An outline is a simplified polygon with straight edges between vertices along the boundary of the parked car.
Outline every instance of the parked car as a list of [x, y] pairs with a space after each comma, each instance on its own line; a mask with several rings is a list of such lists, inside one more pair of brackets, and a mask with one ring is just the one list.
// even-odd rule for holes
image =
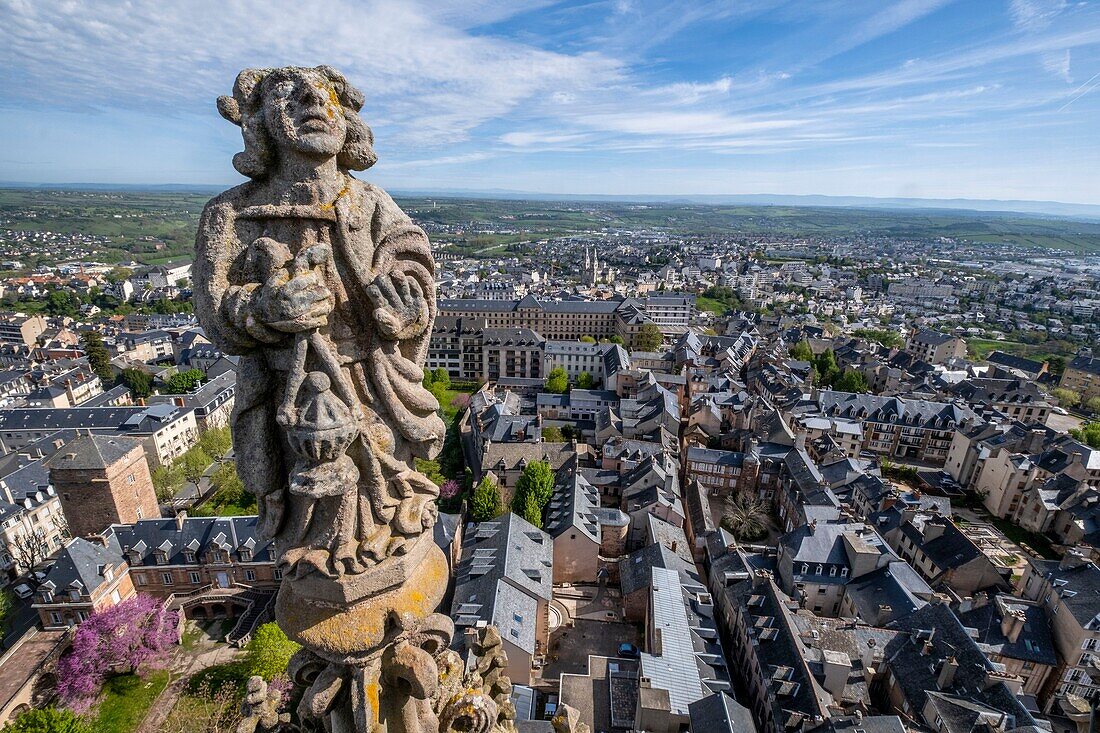
[[25, 583], [21, 583], [12, 587], [12, 591], [18, 598], [23, 599], [30, 597], [34, 592], [30, 585]]
[[624, 658], [635, 659], [639, 658], [640, 654], [638, 647], [631, 643], [622, 643], [618, 649], [618, 656]]

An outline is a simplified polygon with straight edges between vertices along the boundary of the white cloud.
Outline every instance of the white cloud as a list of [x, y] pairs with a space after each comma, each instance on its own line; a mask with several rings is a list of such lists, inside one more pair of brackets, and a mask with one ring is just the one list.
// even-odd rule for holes
[[1009, 7], [1011, 16], [1016, 26], [1027, 31], [1040, 30], [1050, 25], [1051, 21], [1067, 7], [1065, 0], [1011, 0]]
[[1041, 59], [1044, 69], [1062, 79], [1068, 83], [1072, 83], [1071, 68], [1071, 53], [1069, 49], [1060, 52], [1048, 52], [1041, 55]]
[[[389, 125], [404, 142], [435, 144], [464, 140], [477, 125], [505, 114], [532, 97], [557, 91], [567, 93], [615, 79], [620, 64], [597, 53], [555, 53], [501, 38], [472, 34], [438, 20], [450, 14], [470, 23], [469, 14], [456, 1], [438, 11], [400, 0], [379, 0], [368, 3], [339, 0], [279, 1], [243, 4], [203, 0], [185, 3], [129, 2], [34, 2], [30, 0], [0, 0], [0, 62], [7, 71], [0, 79], [0, 97], [9, 105], [39, 104], [72, 108], [114, 107], [161, 111], [212, 109], [215, 96], [228, 92], [234, 75], [241, 67], [328, 63], [341, 69], [367, 94], [366, 117], [371, 124]], [[505, 2], [483, 2], [490, 18], [506, 15]], [[378, 109], [385, 109], [385, 118], [376, 117]]]

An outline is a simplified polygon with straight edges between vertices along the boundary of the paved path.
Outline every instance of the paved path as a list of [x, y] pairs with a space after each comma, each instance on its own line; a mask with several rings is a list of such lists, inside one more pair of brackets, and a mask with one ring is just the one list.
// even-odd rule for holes
[[0, 707], [6, 706], [32, 677], [39, 672], [41, 667], [54, 651], [66, 634], [65, 630], [38, 632], [23, 640], [20, 646], [6, 658], [0, 668]]

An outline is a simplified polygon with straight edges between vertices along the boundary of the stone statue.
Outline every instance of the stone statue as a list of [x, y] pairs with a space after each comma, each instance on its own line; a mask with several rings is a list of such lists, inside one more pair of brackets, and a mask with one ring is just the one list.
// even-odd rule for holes
[[[330, 733], [381, 733], [514, 730], [509, 680], [501, 675], [503, 652], [496, 630], [486, 630], [465, 661], [450, 646], [455, 628], [449, 618], [433, 612], [446, 592], [449, 564], [432, 537], [438, 487], [415, 469], [414, 458], [437, 454], [445, 432], [435, 397], [422, 386], [423, 365], [436, 312], [435, 267], [427, 237], [383, 191], [350, 175], [376, 163], [371, 131], [358, 116], [364, 96], [336, 70], [325, 66], [313, 68], [247, 69], [238, 75], [231, 95], [217, 99], [220, 115], [241, 128], [245, 150], [234, 157], [234, 167], [251, 180], [212, 199], [203, 212], [196, 241], [195, 302], [205, 333], [223, 352], [240, 355], [233, 430], [238, 470], [247, 488], [257, 496], [260, 533], [277, 547], [282, 580], [275, 608], [279, 626], [304, 648], [291, 660], [291, 679], [305, 691], [296, 712], [303, 729], [320, 728]], [[265, 687], [255, 683], [246, 704], [260, 729], [287, 722], [273, 709]]]

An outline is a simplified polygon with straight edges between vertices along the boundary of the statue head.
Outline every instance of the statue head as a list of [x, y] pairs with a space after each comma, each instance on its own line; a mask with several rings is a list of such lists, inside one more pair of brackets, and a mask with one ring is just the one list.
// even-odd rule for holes
[[281, 152], [292, 152], [311, 157], [336, 157], [338, 166], [346, 170], [363, 170], [376, 163], [371, 130], [358, 115], [364, 100], [361, 92], [349, 84], [342, 74], [326, 65], [313, 68], [289, 67], [274, 69], [246, 69], [237, 76], [231, 96], [218, 97], [218, 109], [223, 117], [241, 127], [245, 150], [233, 157], [234, 167], [243, 175], [256, 179], [266, 178]]

